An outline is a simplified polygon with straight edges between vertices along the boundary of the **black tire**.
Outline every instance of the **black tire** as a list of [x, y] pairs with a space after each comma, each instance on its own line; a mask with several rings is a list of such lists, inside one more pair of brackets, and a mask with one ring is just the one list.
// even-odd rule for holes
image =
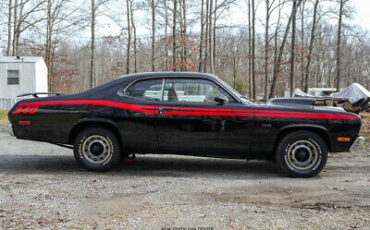
[[120, 145], [117, 138], [110, 130], [104, 128], [97, 127], [93, 128], [88, 128], [81, 131], [76, 137], [74, 141], [74, 156], [77, 163], [84, 168], [90, 171], [96, 171], [101, 172], [109, 170], [115, 167], [120, 162], [121, 156], [120, 149]]
[[326, 164], [327, 160], [327, 147], [323, 139], [318, 135], [312, 132], [308, 131], [296, 131], [289, 134], [282, 138], [277, 147], [275, 155], [276, 160], [279, 165], [284, 173], [289, 176], [294, 177], [305, 177], [303, 178], [313, 177], [320, 173]]

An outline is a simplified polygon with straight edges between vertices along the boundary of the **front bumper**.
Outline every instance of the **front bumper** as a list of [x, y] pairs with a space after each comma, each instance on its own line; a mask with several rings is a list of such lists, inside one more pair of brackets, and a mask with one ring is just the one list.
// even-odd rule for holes
[[14, 137], [15, 135], [14, 136], [14, 131], [12, 126], [11, 123], [8, 127], [8, 131], [9, 135], [10, 135]]
[[361, 136], [359, 136], [359, 138], [358, 136], [352, 145], [351, 144], [350, 150], [351, 152], [358, 151], [362, 145], [363, 146], [365, 143], [365, 138]]

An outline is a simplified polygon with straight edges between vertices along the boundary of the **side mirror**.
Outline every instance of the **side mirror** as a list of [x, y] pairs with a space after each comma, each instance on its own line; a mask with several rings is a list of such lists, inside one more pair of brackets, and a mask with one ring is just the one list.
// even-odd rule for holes
[[214, 101], [215, 99], [215, 103], [216, 102], [220, 105], [222, 105], [227, 102], [228, 102], [228, 101], [227, 97], [226, 97], [222, 95], [215, 97]]

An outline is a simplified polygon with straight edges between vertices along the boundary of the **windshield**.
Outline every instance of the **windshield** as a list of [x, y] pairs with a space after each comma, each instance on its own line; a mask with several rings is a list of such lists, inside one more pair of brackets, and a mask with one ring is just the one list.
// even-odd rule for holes
[[224, 85], [229, 91], [233, 92], [233, 94], [239, 98], [240, 98], [240, 100], [244, 103], [251, 103], [253, 102], [241, 94], [228, 84], [221, 79], [222, 78], [216, 77], [218, 81]]

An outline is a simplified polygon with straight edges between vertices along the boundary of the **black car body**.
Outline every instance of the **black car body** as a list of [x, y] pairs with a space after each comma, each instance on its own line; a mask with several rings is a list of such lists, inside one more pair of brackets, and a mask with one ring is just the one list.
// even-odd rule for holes
[[[362, 121], [358, 115], [331, 108], [314, 106], [314, 99], [274, 99], [265, 104], [254, 103], [243, 97], [214, 75], [198, 73], [159, 72], [128, 75], [99, 86], [77, 94], [28, 99], [19, 102], [8, 112], [14, 135], [18, 138], [52, 143], [64, 146], [75, 146], [76, 155], [76, 139], [82, 131], [90, 128], [97, 127], [107, 130], [117, 139], [120, 154], [124, 156], [134, 153], [162, 153], [246, 159], [276, 159], [276, 153], [282, 140], [291, 133], [304, 131], [315, 135], [321, 139], [328, 151], [332, 152], [347, 151], [357, 139]], [[98, 153], [101, 148], [109, 147], [109, 144], [99, 146], [99, 140], [93, 140], [87, 145], [89, 154]], [[298, 151], [310, 151], [311, 146], [298, 148], [294, 156], [298, 159]], [[94, 170], [94, 167], [86, 167]]]

